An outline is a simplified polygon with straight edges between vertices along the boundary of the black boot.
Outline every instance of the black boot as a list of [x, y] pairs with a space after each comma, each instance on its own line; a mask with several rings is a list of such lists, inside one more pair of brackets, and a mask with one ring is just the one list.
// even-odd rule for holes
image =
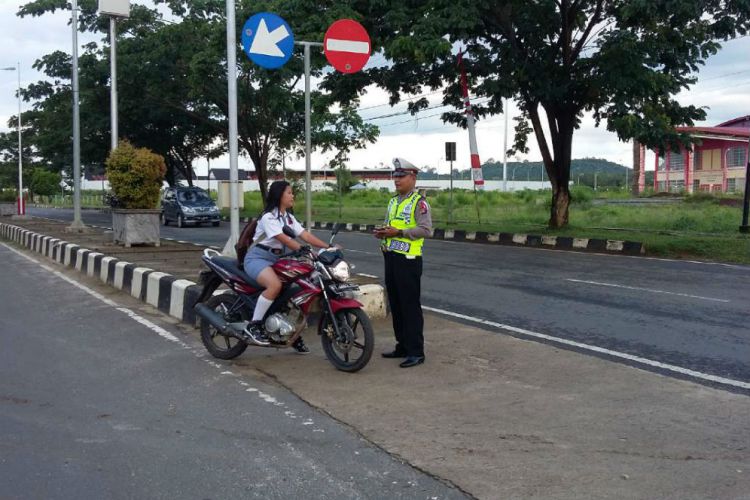
[[292, 345], [296, 352], [300, 354], [308, 354], [310, 351], [308, 347], [306, 345], [301, 337], [299, 337]]

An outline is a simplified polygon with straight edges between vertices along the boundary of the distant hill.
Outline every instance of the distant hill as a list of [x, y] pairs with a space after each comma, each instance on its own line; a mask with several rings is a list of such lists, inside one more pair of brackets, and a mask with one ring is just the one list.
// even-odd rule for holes
[[[595, 158], [585, 158], [571, 160], [571, 182], [593, 186], [595, 172], [598, 186], [620, 186], [624, 185], [627, 171], [628, 178], [632, 173], [632, 169], [622, 165], [607, 160]], [[540, 180], [548, 180], [542, 162], [508, 162], [507, 171], [509, 180]], [[503, 180], [503, 162], [491, 160], [482, 165], [483, 176], [485, 180]], [[434, 169], [429, 169], [420, 173], [419, 178], [424, 180], [449, 179], [449, 174], [437, 174]], [[454, 179], [462, 179], [467, 180], [471, 179], [470, 169], [458, 170], [454, 173]], [[653, 181], [653, 172], [647, 172], [646, 182], [648, 186], [649, 178]]]

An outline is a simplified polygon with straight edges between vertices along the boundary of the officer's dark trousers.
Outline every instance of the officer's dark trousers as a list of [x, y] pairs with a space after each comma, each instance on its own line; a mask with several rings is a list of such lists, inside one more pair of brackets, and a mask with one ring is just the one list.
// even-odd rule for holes
[[421, 290], [422, 258], [407, 259], [405, 255], [393, 252], [384, 252], [385, 264], [385, 280], [394, 331], [397, 343], [396, 350], [410, 356], [424, 356], [423, 326], [423, 316], [420, 299]]

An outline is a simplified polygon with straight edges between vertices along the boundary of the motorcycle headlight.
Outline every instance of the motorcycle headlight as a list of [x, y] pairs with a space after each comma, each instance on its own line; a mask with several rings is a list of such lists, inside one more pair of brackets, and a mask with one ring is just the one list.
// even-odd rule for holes
[[329, 272], [334, 279], [341, 282], [345, 282], [349, 280], [350, 276], [350, 267], [346, 261], [340, 260], [338, 263], [332, 266], [328, 267]]

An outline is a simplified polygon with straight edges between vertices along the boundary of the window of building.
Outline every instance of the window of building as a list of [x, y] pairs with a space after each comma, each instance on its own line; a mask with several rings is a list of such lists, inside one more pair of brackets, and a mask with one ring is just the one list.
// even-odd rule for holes
[[684, 169], [684, 155], [680, 152], [669, 152], [669, 160], [670, 170], [679, 171]]
[[693, 191], [695, 192], [699, 191], [700, 187], [700, 181], [696, 179], [694, 179], [693, 182]]
[[695, 152], [694, 159], [694, 170], [702, 170], [703, 168], [703, 156], [704, 152], [705, 151], [701, 150]]
[[657, 167], [658, 171], [665, 171], [666, 169], [666, 164], [665, 159], [664, 157], [660, 157], [659, 160]]
[[661, 192], [666, 191], [666, 182], [664, 181], [659, 181], [657, 184], [657, 190]]
[[683, 191], [684, 189], [684, 181], [680, 180], [676, 180], [674, 181], [670, 181], [670, 187], [669, 191], [672, 192], [676, 192]]
[[735, 192], [737, 187], [736, 180], [735, 178], [728, 178], [727, 181], [727, 192]]
[[727, 150], [727, 168], [745, 167], [747, 163], [747, 159], [746, 157], [747, 151], [747, 147], [734, 147]]
[[696, 165], [700, 165], [700, 167], [696, 166], [696, 170], [722, 170], [722, 150], [717, 148], [718, 149], [708, 149], [700, 151], [698, 155], [696, 155]]

